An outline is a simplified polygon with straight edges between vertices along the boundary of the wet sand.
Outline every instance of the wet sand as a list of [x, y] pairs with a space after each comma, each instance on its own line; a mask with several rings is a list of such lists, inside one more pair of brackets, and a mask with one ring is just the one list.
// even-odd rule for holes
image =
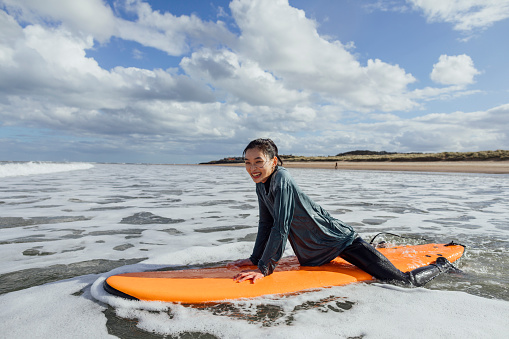
[[[337, 169], [340, 170], [372, 170], [395, 171], [441, 172], [476, 173], [499, 174], [509, 174], [509, 161], [465, 161], [443, 162], [438, 162], [337, 162]], [[335, 169], [336, 162], [285, 162], [283, 167], [292, 168], [305, 168], [328, 169]], [[221, 164], [215, 166], [245, 166], [241, 163], [235, 164]]]

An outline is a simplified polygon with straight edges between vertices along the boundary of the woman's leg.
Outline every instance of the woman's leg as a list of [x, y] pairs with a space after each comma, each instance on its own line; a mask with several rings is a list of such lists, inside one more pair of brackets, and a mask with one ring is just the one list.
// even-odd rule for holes
[[361, 269], [379, 280], [386, 281], [395, 281], [418, 286], [422, 286], [440, 274], [454, 268], [445, 257], [439, 257], [436, 263], [427, 266], [421, 267], [409, 272], [405, 273], [396, 268], [385, 256], [361, 238], [357, 237], [351, 245], [346, 248], [340, 255], [345, 260]]

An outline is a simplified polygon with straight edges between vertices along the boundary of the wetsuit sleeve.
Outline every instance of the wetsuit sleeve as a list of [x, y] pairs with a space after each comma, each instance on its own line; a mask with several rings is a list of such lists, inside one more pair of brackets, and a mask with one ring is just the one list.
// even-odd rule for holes
[[278, 184], [275, 190], [274, 203], [274, 220], [264, 252], [258, 263], [258, 267], [265, 276], [272, 274], [283, 254], [285, 249], [291, 223], [293, 219], [295, 202], [293, 190], [291, 186], [284, 180]]
[[254, 265], [258, 265], [259, 260], [262, 256], [269, 238], [270, 233], [273, 223], [273, 218], [264, 202], [258, 196], [259, 210], [259, 222], [257, 235], [255, 243], [251, 257], [249, 258]]

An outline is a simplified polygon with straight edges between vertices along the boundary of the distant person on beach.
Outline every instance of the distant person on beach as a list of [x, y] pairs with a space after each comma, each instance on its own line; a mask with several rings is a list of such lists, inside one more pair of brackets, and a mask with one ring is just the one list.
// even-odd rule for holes
[[283, 254], [288, 240], [302, 266], [319, 266], [327, 263], [339, 256], [379, 280], [390, 282], [399, 282], [415, 286], [422, 286], [443, 272], [456, 269], [445, 257], [439, 257], [435, 263], [409, 272], [403, 272], [398, 269], [383, 255], [359, 236], [352, 227], [333, 217], [301, 191], [287, 170], [282, 166], [283, 162], [278, 154], [278, 148], [271, 139], [256, 139], [249, 143], [244, 151], [245, 168], [255, 183], [259, 206], [259, 220], [257, 236], [251, 258], [238, 260], [230, 264], [241, 267], [255, 264], [258, 269], [242, 271], [233, 277], [238, 283], [249, 279], [254, 283], [268, 275], [272, 274]]

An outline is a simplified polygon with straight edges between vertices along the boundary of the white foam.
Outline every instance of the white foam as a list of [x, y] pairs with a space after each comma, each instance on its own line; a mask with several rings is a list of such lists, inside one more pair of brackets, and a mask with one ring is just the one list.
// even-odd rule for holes
[[102, 311], [106, 308], [89, 300], [89, 299], [72, 295], [91, 283], [97, 277], [93, 276], [85, 276], [80, 278], [31, 288], [21, 291], [14, 292], [0, 296], [0, 320], [0, 331], [3, 337], [12, 339], [31, 338], [116, 338], [107, 333], [106, 320]]
[[[150, 332], [176, 336], [185, 332], [205, 332], [221, 337], [338, 338], [361, 336], [367, 338], [416, 337], [452, 338], [477, 337], [502, 338], [509, 329], [505, 316], [509, 313], [509, 302], [445, 289], [455, 289], [446, 279], [430, 287], [445, 290], [404, 289], [375, 284], [352, 285], [283, 297], [272, 297], [232, 302], [233, 312], [171, 304], [128, 301], [109, 295], [102, 287], [105, 278], [113, 274], [157, 269], [162, 267], [208, 264], [248, 257], [253, 246], [253, 235], [257, 230], [257, 202], [253, 184], [242, 168], [126, 165], [95, 164], [87, 170], [49, 175], [40, 181], [38, 176], [11, 177], [0, 184], [1, 217], [24, 218], [26, 226], [5, 225], [0, 228], [0, 274], [85, 262], [93, 259], [114, 260], [148, 258], [139, 264], [123, 266], [104, 274], [83, 276], [0, 295], [0, 333], [9, 333], [9, 338], [37, 337], [41, 338], [94, 337], [108, 337], [104, 309], [110, 304], [119, 317], [136, 320], [138, 327]], [[484, 247], [468, 248], [461, 269], [480, 280], [492, 280], [500, 295], [507, 295], [501, 282], [507, 281], [507, 260], [502, 258], [509, 235], [507, 211], [509, 183], [506, 176], [499, 176], [306, 170], [291, 169], [292, 175], [307, 193], [334, 216], [348, 223], [358, 224], [355, 228], [366, 239], [381, 231], [425, 235], [446, 241], [491, 242], [501, 247], [490, 252], [491, 264], [481, 268], [469, 258], [484, 255]], [[125, 224], [120, 221], [141, 212], [149, 212], [156, 216], [180, 221], [175, 223]], [[86, 220], [67, 222], [61, 219], [32, 225], [28, 221], [56, 217], [82, 217]], [[271, 306], [279, 316], [253, 320], [246, 319]], [[337, 303], [353, 302], [351, 309], [339, 312]], [[26, 255], [28, 249], [48, 255]], [[369, 224], [369, 220], [383, 220], [381, 225]], [[474, 285], [462, 290], [477, 292]], [[84, 288], [84, 295], [72, 295]], [[305, 310], [301, 305], [315, 305]], [[470, 285], [460, 279], [458, 284]]]
[[[505, 338], [508, 328], [506, 316], [509, 311], [509, 302], [486, 299], [458, 292], [433, 291], [421, 288], [412, 289], [373, 284], [358, 284], [335, 288], [331, 288], [284, 298], [272, 297], [232, 302], [232, 306], [238, 309], [223, 315], [218, 315], [212, 305], [209, 309], [188, 307], [176, 304], [152, 303], [127, 301], [115, 298], [115, 305], [118, 316], [139, 321], [138, 326], [147, 331], [165, 335], [177, 336], [186, 332], [202, 332], [229, 338], [257, 338], [270, 336], [272, 338], [343, 338], [362, 336], [368, 338]], [[272, 306], [280, 309], [287, 314], [274, 322], [270, 327], [259, 326], [265, 319], [253, 322], [243, 319], [242, 315], [254, 315], [260, 307]], [[316, 307], [295, 312], [295, 307], [306, 302], [314, 302], [333, 299], [331, 302], [323, 301]], [[334, 303], [346, 301], [354, 305], [344, 312]]]
[[61, 163], [39, 162], [25, 162], [23, 163], [6, 163], [0, 164], [0, 178], [3, 177], [24, 176], [33, 175], [53, 173], [64, 172], [78, 170], [84, 170], [89, 169], [94, 167], [94, 165], [89, 163]]

